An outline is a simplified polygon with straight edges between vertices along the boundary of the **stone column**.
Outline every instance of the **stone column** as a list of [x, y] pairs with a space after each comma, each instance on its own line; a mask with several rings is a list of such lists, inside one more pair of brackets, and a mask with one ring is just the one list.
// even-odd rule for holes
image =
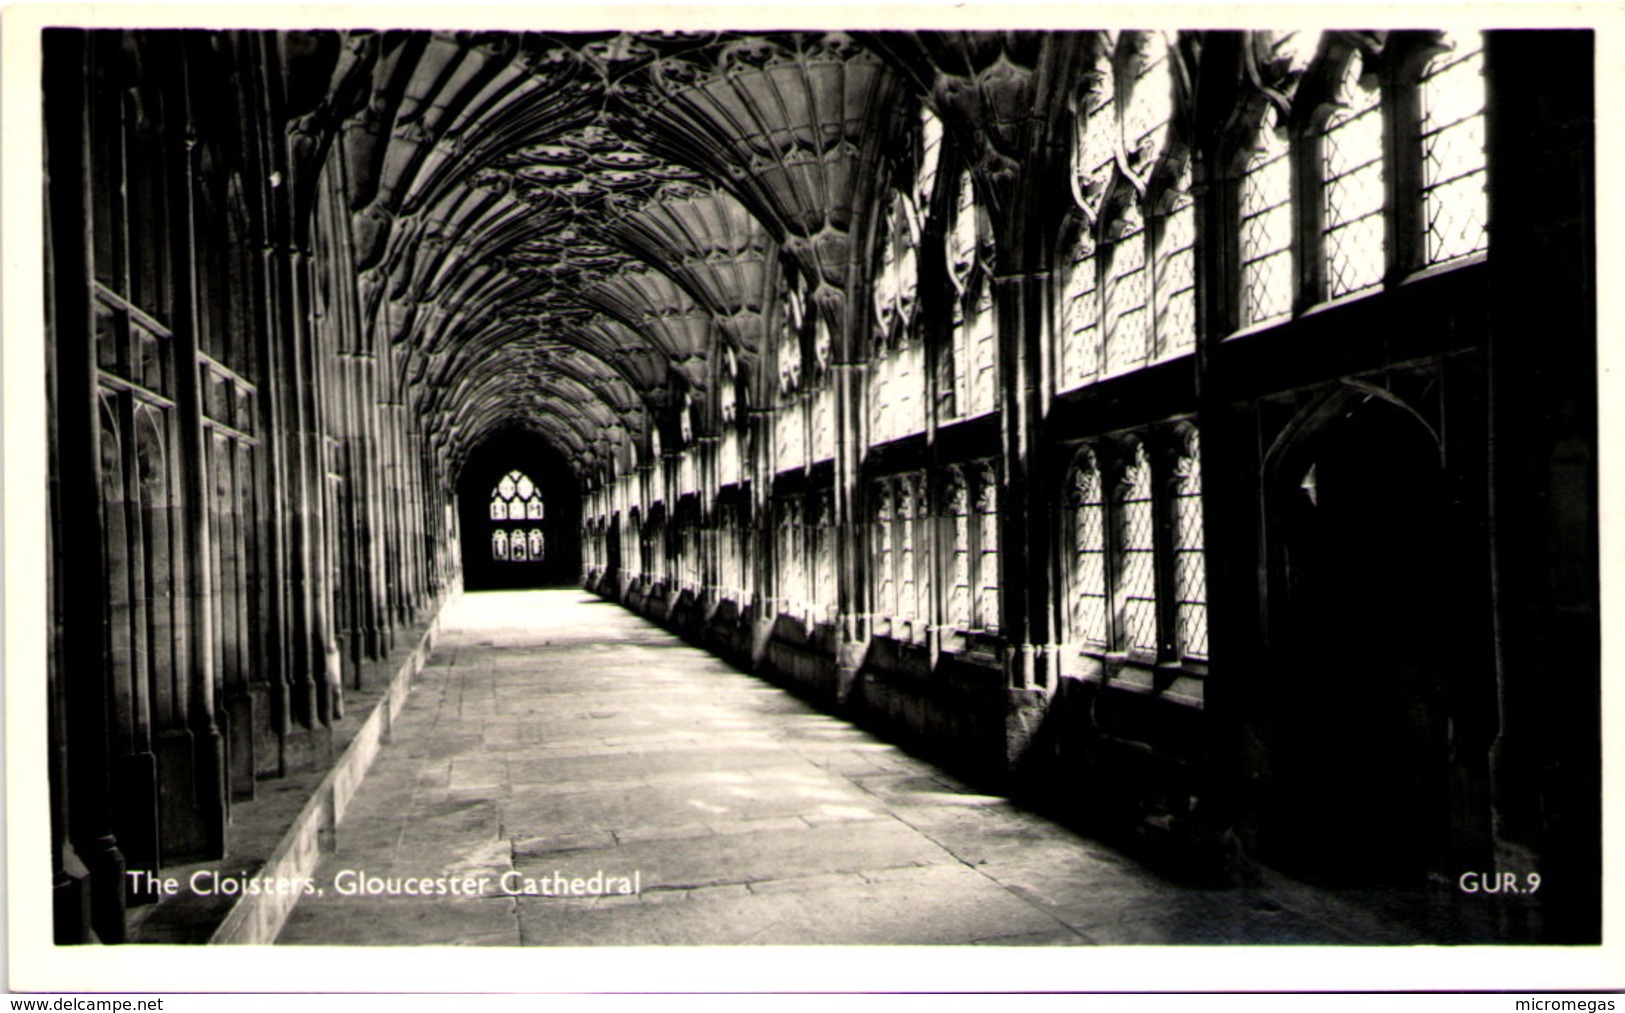
[[[195, 209], [196, 143], [186, 123], [185, 159], [170, 184], [171, 234], [176, 240], [173, 275], [177, 288], [173, 302], [173, 352], [186, 529], [191, 533], [190, 565], [184, 565], [191, 668], [186, 674], [190, 733], [180, 728], [166, 732], [161, 747], [164, 828], [172, 835], [189, 839], [165, 842], [165, 857], [217, 857], [224, 853], [227, 806], [225, 742], [219, 729], [225, 724], [220, 672], [215, 670], [214, 587], [209, 506], [212, 492], [200, 384], [198, 257], [208, 255], [197, 247]], [[178, 47], [173, 56], [181, 65], [170, 94], [173, 111], [186, 110], [185, 54]], [[184, 814], [195, 797], [197, 827], [188, 834]]]
[[73, 607], [68, 585], [99, 587], [105, 582], [98, 435], [90, 185], [90, 59], [88, 35], [80, 30], [50, 29], [43, 34], [43, 52], [50, 256], [50, 379], [54, 380], [51, 424], [57, 480], [57, 523], [77, 536], [56, 544], [54, 590], [64, 594], [57, 611], [61, 648], [58, 694], [51, 697], [60, 720], [51, 723], [52, 753], [64, 768], [66, 791], [53, 794], [53, 847], [54, 938], [59, 944], [87, 941], [92, 935], [105, 943], [125, 940], [125, 860], [112, 829], [110, 786], [111, 734], [106, 677], [106, 630], [99, 611]]

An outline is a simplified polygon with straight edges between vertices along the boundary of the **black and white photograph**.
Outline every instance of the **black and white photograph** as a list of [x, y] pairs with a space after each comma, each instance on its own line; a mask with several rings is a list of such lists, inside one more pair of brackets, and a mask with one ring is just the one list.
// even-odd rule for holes
[[[414, 991], [443, 947], [504, 967], [621, 967], [597, 987], [654, 988], [626, 958], [751, 963], [788, 947], [955, 964], [1037, 958], [1060, 988], [1120, 953], [1146, 991], [1185, 953], [1220, 965], [1415, 954], [1451, 961], [1597, 958], [1605, 941], [1605, 736], [1603, 643], [1599, 295], [1599, 111], [1607, 67], [1595, 19], [1496, 18], [1496, 8], [1275, 8], [1254, 14], [1048, 8], [957, 23], [939, 10], [681, 9], [467, 12], [446, 4], [423, 19], [377, 7], [185, 17], [66, 7], [7, 24], [7, 110], [32, 102], [27, 146], [8, 117], [6, 185], [34, 202], [26, 229], [8, 205], [5, 258], [38, 261], [7, 312], [5, 384], [10, 945], [39, 952], [35, 973], [109, 959], [125, 971], [265, 954], [267, 970], [343, 950]], [[840, 981], [807, 961], [788, 978], [820, 990]]]

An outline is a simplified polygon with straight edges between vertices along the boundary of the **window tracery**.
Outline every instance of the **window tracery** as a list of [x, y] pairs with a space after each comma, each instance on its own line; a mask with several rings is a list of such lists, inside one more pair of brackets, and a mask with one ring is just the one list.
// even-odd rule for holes
[[1190, 192], [1189, 164], [1173, 127], [1179, 96], [1174, 71], [1177, 54], [1169, 36], [1157, 31], [1104, 35], [1104, 47], [1076, 102], [1071, 180], [1079, 221], [1069, 254], [1065, 254], [1057, 371], [1058, 389], [1070, 389], [1194, 350], [1196, 316], [1196, 203]]
[[869, 569], [877, 632], [902, 640], [923, 641], [931, 616], [929, 522], [931, 516], [927, 500], [927, 483], [923, 472], [881, 477], [873, 483], [874, 523], [874, 565]]
[[780, 314], [777, 344], [777, 363], [779, 375], [778, 399], [773, 419], [773, 430], [776, 470], [780, 472], [804, 467], [807, 463], [805, 400], [801, 395], [802, 342], [801, 337], [807, 307], [799, 282], [792, 278], [785, 295], [785, 311]]
[[988, 258], [982, 216], [976, 202], [972, 174], [966, 170], [960, 176], [953, 215], [948, 234], [949, 272], [953, 290], [949, 368], [951, 382], [942, 393], [947, 401], [946, 417], [968, 418], [994, 410], [996, 400], [997, 352], [991, 284], [991, 265]]
[[542, 528], [522, 523], [545, 521], [545, 502], [539, 490], [528, 476], [516, 469], [505, 474], [492, 491], [488, 513], [493, 525], [491, 540], [492, 560], [504, 562], [540, 562], [545, 557], [545, 536]]
[[[1266, 105], [1241, 176], [1237, 225], [1239, 250], [1234, 326], [1243, 329], [1277, 321], [1315, 303], [1374, 293], [1394, 274], [1466, 261], [1488, 249], [1484, 125], [1483, 34], [1474, 32], [1326, 33], [1255, 33]], [[1330, 95], [1316, 89], [1300, 93], [1300, 82], [1322, 79], [1312, 66], [1338, 67]], [[1316, 125], [1301, 104], [1331, 104], [1332, 112]], [[1313, 212], [1294, 227], [1293, 201], [1305, 202]], [[1298, 136], [1286, 129], [1287, 122], [1306, 123]]]
[[[991, 460], [949, 466], [944, 483], [942, 507], [946, 523], [944, 627], [951, 632], [996, 634], [1000, 627], [1000, 594], [998, 510], [998, 469]], [[929, 584], [923, 586], [923, 596], [929, 596]], [[918, 502], [916, 516], [924, 504]]]
[[1206, 580], [1198, 435], [1187, 421], [1169, 429], [1126, 435], [1080, 450], [1071, 467], [1067, 487], [1069, 635], [1084, 654], [1099, 657], [1112, 654], [1143, 664], [1205, 662], [1207, 655]]
[[914, 330], [918, 280], [917, 248], [921, 229], [917, 209], [906, 193], [898, 189], [889, 203], [882, 226], [880, 261], [874, 292], [876, 329], [874, 337], [873, 378], [870, 388], [870, 416], [871, 442], [879, 443], [920, 432], [925, 428], [925, 381], [923, 347]]

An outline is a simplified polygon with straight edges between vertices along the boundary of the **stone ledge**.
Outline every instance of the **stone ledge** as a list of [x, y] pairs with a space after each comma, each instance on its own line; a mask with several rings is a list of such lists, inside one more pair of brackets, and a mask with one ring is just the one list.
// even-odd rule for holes
[[[370, 713], [307, 800], [257, 875], [281, 881], [313, 878], [323, 851], [330, 850], [335, 830], [383, 744], [389, 740], [393, 724], [433, 648], [444, 609], [456, 596], [455, 592], [439, 602], [417, 643], [399, 664]], [[207, 941], [212, 944], [267, 945], [273, 944], [299, 898], [299, 893], [264, 893], [240, 898]]]

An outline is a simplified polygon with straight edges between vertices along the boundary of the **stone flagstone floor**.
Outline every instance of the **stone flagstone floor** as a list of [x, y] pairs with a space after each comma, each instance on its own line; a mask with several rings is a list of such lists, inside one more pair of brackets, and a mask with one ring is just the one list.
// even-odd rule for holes
[[[1198, 890], [1166, 882], [1110, 849], [995, 797], [977, 794], [940, 770], [687, 644], [643, 619], [579, 590], [465, 594], [448, 605], [438, 645], [315, 876], [321, 893], [300, 900], [278, 942], [332, 945], [522, 945], [1412, 943], [1405, 931], [1308, 889]], [[389, 894], [427, 878], [432, 896]], [[377, 881], [382, 893], [346, 893], [357, 879]], [[557, 896], [574, 878], [597, 896]]]

